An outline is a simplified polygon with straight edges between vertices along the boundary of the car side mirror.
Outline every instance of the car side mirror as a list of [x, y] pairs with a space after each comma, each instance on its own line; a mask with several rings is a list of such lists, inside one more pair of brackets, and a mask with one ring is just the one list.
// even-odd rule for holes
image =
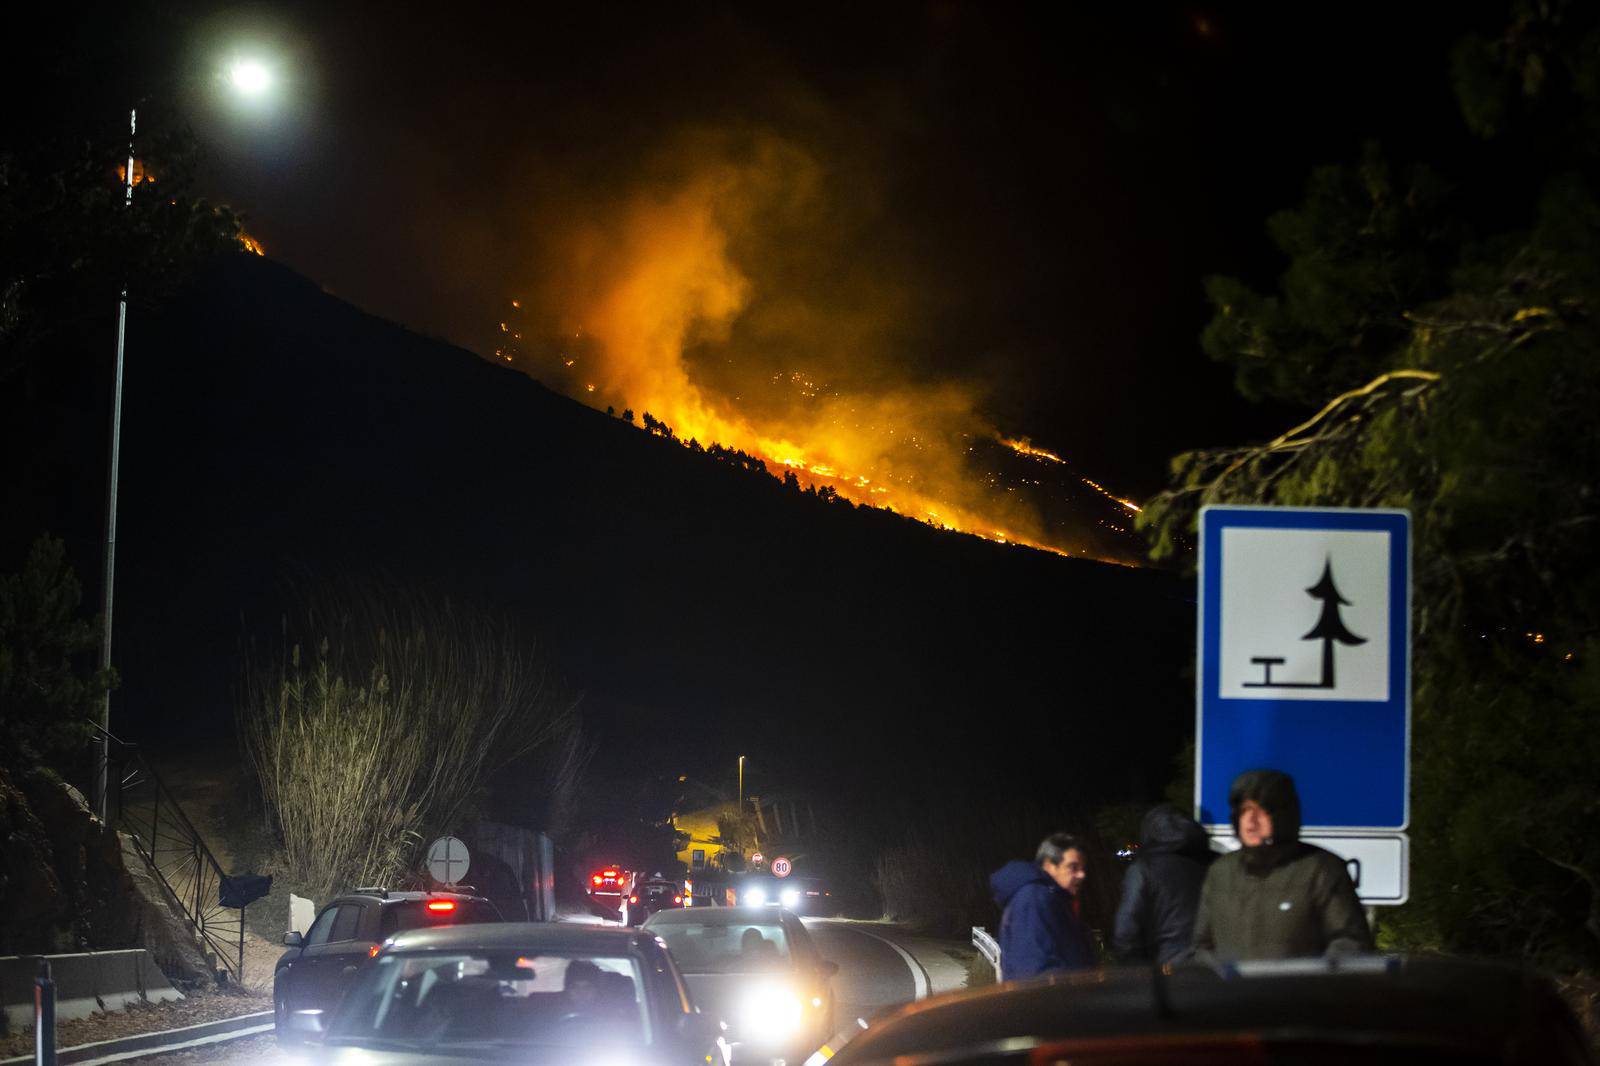
[[286, 947], [304, 947], [304, 937], [300, 932], [292, 930], [285, 933], [282, 942]]
[[819, 970], [825, 978], [830, 978], [834, 976], [839, 972], [840, 968], [836, 962], [829, 960], [823, 960], [819, 966]]

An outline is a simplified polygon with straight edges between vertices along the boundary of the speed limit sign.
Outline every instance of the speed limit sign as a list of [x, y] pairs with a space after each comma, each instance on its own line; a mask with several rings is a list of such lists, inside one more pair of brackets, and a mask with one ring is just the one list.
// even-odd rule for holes
[[771, 871], [774, 876], [782, 878], [788, 876], [791, 872], [792, 867], [789, 858], [780, 856], [773, 859], [771, 866]]

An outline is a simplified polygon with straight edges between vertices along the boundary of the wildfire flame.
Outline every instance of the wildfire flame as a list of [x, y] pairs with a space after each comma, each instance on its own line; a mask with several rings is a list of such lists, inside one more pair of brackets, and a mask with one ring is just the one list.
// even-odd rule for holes
[[[778, 478], [790, 473], [806, 486], [952, 530], [1063, 554], [1086, 555], [1084, 547], [1051, 534], [1030, 502], [976, 470], [968, 459], [976, 441], [998, 440], [1020, 453], [1060, 463], [1060, 456], [1002, 436], [977, 413], [982, 390], [964, 382], [915, 380], [879, 370], [893, 361], [863, 349], [874, 339], [867, 328], [851, 331], [836, 324], [850, 312], [823, 313], [757, 284], [774, 270], [747, 249], [772, 213], [788, 210], [806, 197], [808, 163], [781, 145], [766, 145], [751, 158], [701, 166], [667, 187], [633, 195], [561, 233], [546, 256], [562, 267], [542, 272], [542, 285], [509, 301], [515, 314], [529, 316], [515, 328], [551, 342], [521, 361], [521, 368], [592, 406], [648, 413], [686, 444], [719, 445], [755, 456]], [[750, 370], [773, 350], [802, 351], [825, 348], [820, 365], [860, 369], [844, 380], [803, 366], [757, 376]], [[1138, 510], [1097, 485], [1086, 483], [1120, 505]], [[499, 342], [514, 328], [502, 321]]]

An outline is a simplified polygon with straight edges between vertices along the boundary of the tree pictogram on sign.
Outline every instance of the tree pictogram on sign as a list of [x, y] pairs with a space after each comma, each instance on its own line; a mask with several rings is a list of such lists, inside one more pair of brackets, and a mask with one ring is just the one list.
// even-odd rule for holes
[[1301, 640], [1323, 640], [1321, 680], [1312, 682], [1275, 682], [1272, 678], [1272, 668], [1285, 662], [1282, 657], [1254, 656], [1249, 661], [1263, 667], [1263, 680], [1242, 683], [1245, 688], [1308, 688], [1331, 689], [1335, 687], [1334, 643], [1339, 643], [1348, 646], [1356, 646], [1366, 643], [1366, 639], [1351, 632], [1342, 619], [1339, 607], [1352, 605], [1339, 592], [1335, 584], [1330, 559], [1325, 562], [1323, 574], [1316, 584], [1305, 590], [1308, 595], [1322, 602], [1322, 610], [1317, 622]]

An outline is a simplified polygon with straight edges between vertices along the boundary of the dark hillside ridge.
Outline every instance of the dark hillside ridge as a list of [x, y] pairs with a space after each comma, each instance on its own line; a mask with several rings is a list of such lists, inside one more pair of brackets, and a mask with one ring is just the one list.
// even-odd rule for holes
[[[369, 316], [273, 262], [244, 257], [223, 264], [157, 316], [131, 322], [126, 386], [116, 649], [124, 684], [115, 701], [122, 730], [164, 742], [230, 730], [243, 618], [254, 632], [277, 631], [284, 580], [348, 573], [423, 582], [504, 611], [537, 632], [568, 685], [582, 691], [602, 744], [600, 771], [715, 769], [743, 752], [796, 780], [870, 789], [901, 774], [1021, 789], [1066, 758], [1079, 782], [1107, 794], [1159, 787], [1192, 712], [1182, 669], [1191, 647], [1191, 591], [1165, 574], [1068, 559], [936, 530], [889, 513], [831, 505], [650, 435], [466, 352]], [[93, 604], [103, 475], [103, 410], [83, 402], [72, 501], [50, 500], [52, 528], [71, 538]], [[52, 479], [74, 464], [55, 456]]]

